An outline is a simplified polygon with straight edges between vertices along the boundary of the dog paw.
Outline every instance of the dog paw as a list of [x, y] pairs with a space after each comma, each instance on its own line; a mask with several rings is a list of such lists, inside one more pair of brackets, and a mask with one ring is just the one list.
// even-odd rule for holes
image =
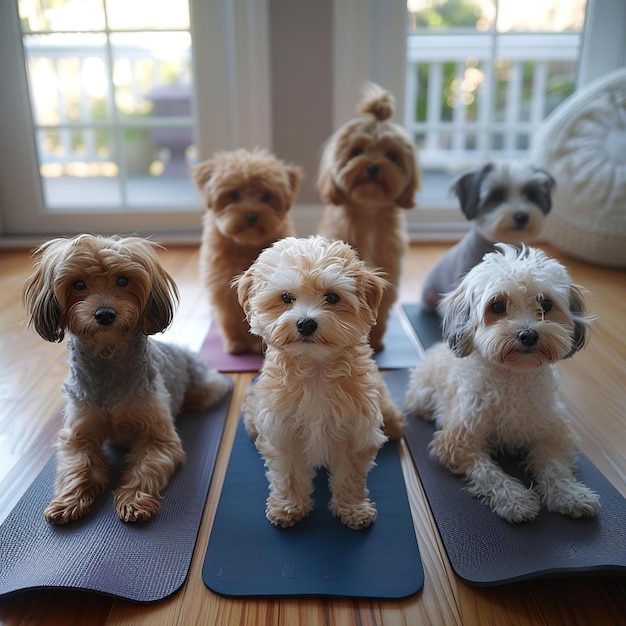
[[283, 501], [277, 502], [271, 497], [267, 500], [266, 517], [272, 524], [281, 528], [285, 528], [293, 526], [306, 517], [312, 508], [312, 502], [306, 503]]
[[161, 506], [161, 502], [159, 498], [146, 493], [135, 491], [119, 489], [114, 495], [114, 504], [116, 512], [120, 520], [124, 522], [137, 522], [141, 523], [149, 521], [159, 510]]
[[332, 513], [345, 525], [354, 530], [362, 530], [370, 526], [377, 516], [377, 511], [374, 503], [369, 500], [366, 500], [359, 504], [348, 506], [338, 506], [332, 500], [329, 506]]
[[491, 498], [489, 503], [492, 509], [498, 516], [511, 523], [519, 523], [528, 522], [534, 520], [539, 513], [541, 505], [540, 499], [537, 493], [530, 489], [527, 489], [520, 483], [519, 487], [509, 488], [507, 494], [499, 494]]
[[56, 498], [51, 501], [44, 511], [44, 516], [47, 522], [59, 525], [63, 525], [79, 519], [86, 515], [90, 510], [95, 498], [95, 494], [83, 494], [79, 497], [69, 498]]
[[388, 439], [393, 441], [401, 439], [406, 428], [406, 423], [403, 415], [400, 411], [396, 411], [393, 413], [383, 415], [384, 420], [383, 431], [388, 438]]
[[600, 508], [600, 500], [598, 494], [579, 482], [567, 483], [567, 487], [557, 490], [552, 490], [549, 499], [546, 499], [546, 505], [549, 511], [555, 512], [575, 518], [587, 518], [594, 517]]

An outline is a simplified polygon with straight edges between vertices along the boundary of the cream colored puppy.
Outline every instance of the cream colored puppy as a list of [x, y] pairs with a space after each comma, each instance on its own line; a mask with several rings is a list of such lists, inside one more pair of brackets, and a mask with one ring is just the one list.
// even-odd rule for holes
[[238, 296], [253, 333], [263, 338], [266, 347], [265, 360], [257, 382], [251, 387], [244, 403], [243, 413], [246, 426], [265, 462], [270, 491], [265, 514], [273, 524], [282, 527], [293, 526], [312, 510], [313, 481], [317, 468], [324, 466], [328, 469], [332, 498], [328, 508], [352, 529], [367, 528], [376, 517], [376, 508], [369, 498], [366, 482], [378, 450], [388, 438], [401, 438], [404, 428], [404, 416], [395, 406], [373, 359], [368, 339], [386, 283], [376, 272], [368, 269], [348, 244], [317, 237], [303, 239], [285, 238], [262, 252], [255, 263], [237, 280]]

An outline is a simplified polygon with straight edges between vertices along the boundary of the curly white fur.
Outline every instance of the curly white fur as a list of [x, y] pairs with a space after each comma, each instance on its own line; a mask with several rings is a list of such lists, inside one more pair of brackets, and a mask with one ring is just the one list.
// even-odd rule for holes
[[[437, 429], [430, 447], [432, 453], [449, 470], [465, 477], [470, 492], [486, 501], [495, 513], [510, 522], [534, 520], [542, 503], [550, 510], [574, 517], [594, 516], [599, 507], [599, 496], [575, 479], [576, 437], [558, 393], [558, 376], [554, 363], [572, 355], [585, 345], [591, 320], [585, 313], [581, 291], [571, 280], [563, 266], [537, 249], [498, 244], [498, 251], [485, 255], [484, 260], [467, 274], [457, 289], [442, 299], [443, 333], [448, 345], [438, 343], [427, 352], [423, 362], [413, 370], [406, 396], [406, 405], [410, 411], [436, 422]], [[535, 481], [531, 489], [504, 472], [491, 456], [498, 451], [525, 452], [525, 465]]]

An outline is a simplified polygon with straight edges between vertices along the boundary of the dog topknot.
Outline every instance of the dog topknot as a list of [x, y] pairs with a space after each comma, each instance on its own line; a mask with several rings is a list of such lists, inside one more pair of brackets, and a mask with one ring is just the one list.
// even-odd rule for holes
[[382, 121], [389, 119], [393, 114], [395, 110], [395, 99], [393, 95], [378, 85], [370, 82], [365, 84], [363, 88], [363, 98], [359, 103], [357, 109], [359, 113], [373, 115], [377, 120]]

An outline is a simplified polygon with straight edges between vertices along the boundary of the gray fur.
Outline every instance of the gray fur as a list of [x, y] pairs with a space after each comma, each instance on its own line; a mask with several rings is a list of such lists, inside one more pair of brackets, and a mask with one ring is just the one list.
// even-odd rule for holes
[[106, 411], [111, 409], [126, 398], [151, 393], [164, 386], [170, 398], [170, 410], [173, 417], [181, 412], [187, 389], [205, 387], [211, 378], [207, 367], [198, 355], [182, 347], [159, 342], [138, 332], [121, 346], [120, 354], [107, 357], [101, 356], [101, 349], [90, 343], [80, 341], [76, 336], [69, 335], [67, 346], [70, 351], [70, 372], [63, 386], [64, 395], [69, 399], [92, 405]]

